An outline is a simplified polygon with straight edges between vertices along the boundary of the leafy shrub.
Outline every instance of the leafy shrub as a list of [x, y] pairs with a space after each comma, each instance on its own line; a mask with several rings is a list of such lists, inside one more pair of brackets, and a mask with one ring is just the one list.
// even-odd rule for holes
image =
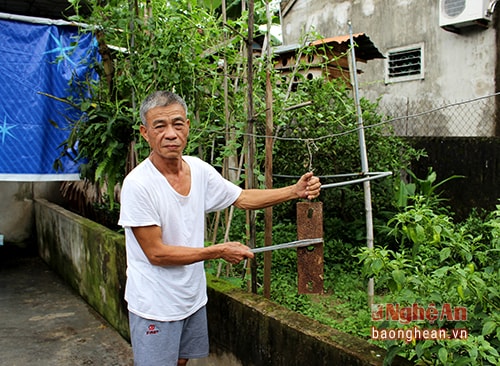
[[[377, 247], [372, 250], [363, 249], [359, 255], [366, 276], [375, 278], [378, 290], [385, 293], [385, 301], [403, 307], [415, 304], [440, 308], [449, 304], [467, 309], [467, 319], [450, 319], [444, 315], [434, 322], [427, 317], [418, 321], [417, 325], [422, 328], [446, 330], [448, 335], [459, 334], [458, 331], [466, 329], [468, 338], [459, 340], [431, 340], [391, 341], [387, 344], [391, 355], [399, 353], [415, 361], [417, 365], [497, 365], [500, 346], [500, 292], [498, 288], [500, 277], [500, 205], [482, 223], [476, 216], [460, 224], [454, 224], [448, 216], [436, 212], [426, 204], [426, 199], [422, 197], [415, 197], [413, 205], [409, 206], [401, 213], [396, 215], [389, 223], [393, 237], [401, 244], [400, 251], [391, 250], [384, 247]], [[405, 322], [389, 320], [379, 324], [380, 328], [403, 328], [411, 326]]]

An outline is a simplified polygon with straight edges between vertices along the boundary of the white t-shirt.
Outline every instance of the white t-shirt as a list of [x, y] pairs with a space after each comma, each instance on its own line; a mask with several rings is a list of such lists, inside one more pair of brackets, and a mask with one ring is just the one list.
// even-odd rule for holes
[[132, 227], [156, 225], [162, 228], [162, 239], [165, 244], [194, 247], [204, 247], [204, 237], [205, 213], [223, 209], [234, 203], [241, 193], [241, 188], [225, 179], [211, 166], [199, 158], [184, 156], [183, 160], [190, 166], [191, 176], [191, 188], [188, 195], [184, 196], [175, 191], [164, 176], [156, 168], [148, 158], [128, 174], [123, 183], [121, 194], [121, 206], [119, 224], [125, 228], [127, 260], [127, 279], [125, 297], [130, 311], [144, 318], [162, 321], [172, 321], [185, 319], [207, 303], [206, 282], [203, 262], [179, 266], [157, 266], [150, 263], [132, 232]]

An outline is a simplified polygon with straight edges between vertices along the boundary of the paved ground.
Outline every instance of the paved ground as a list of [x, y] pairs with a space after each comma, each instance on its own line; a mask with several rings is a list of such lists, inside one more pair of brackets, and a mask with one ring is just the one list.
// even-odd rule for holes
[[130, 345], [104, 320], [96, 313], [55, 274], [47, 266], [36, 254], [4, 246], [0, 248], [0, 365], [5, 366], [59, 366], [84, 365], [113, 366], [132, 365], [132, 357]]

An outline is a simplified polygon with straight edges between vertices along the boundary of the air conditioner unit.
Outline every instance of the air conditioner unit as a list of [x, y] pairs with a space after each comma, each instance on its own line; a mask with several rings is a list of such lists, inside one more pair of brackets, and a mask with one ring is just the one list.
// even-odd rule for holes
[[439, 26], [447, 30], [452, 30], [476, 25], [486, 27], [492, 19], [492, 13], [489, 8], [491, 0], [440, 0], [439, 19]]

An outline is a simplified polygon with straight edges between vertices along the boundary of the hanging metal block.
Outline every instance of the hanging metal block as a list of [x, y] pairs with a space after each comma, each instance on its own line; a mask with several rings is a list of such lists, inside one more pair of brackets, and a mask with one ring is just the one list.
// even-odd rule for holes
[[[324, 247], [322, 242], [310, 246], [297, 248], [298, 282], [298, 292], [301, 294], [316, 294], [323, 293], [324, 287]], [[319, 238], [323, 238], [323, 209], [322, 202], [299, 202], [296, 207], [297, 209], [297, 235], [299, 240]]]

